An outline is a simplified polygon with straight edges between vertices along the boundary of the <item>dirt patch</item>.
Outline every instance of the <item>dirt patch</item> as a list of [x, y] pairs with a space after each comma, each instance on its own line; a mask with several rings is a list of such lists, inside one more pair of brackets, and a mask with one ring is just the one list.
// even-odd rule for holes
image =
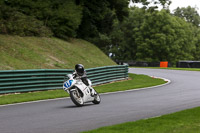
[[129, 78], [121, 80], [113, 81], [106, 83], [101, 84], [93, 86], [94, 87], [95, 87], [108, 84], [119, 82], [127, 81], [128, 80], [132, 80], [130, 77]]
[[48, 57], [54, 61], [55, 61], [61, 64], [66, 64], [64, 62], [53, 56], [49, 55]]

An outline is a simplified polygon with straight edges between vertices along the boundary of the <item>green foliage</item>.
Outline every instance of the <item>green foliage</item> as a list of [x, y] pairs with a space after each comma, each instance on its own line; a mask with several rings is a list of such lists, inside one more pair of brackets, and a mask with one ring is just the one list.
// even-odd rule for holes
[[174, 15], [179, 17], [182, 18], [188, 22], [189, 22], [197, 26], [197, 27], [200, 26], [200, 17], [198, 13], [196, 8], [191, 8], [193, 7], [189, 6], [186, 8], [185, 7], [179, 8], [179, 7], [174, 10]]
[[194, 41], [195, 41], [195, 47], [196, 47], [194, 51], [193, 52], [193, 56], [195, 60], [200, 60], [200, 28], [194, 28], [194, 32], [193, 33], [195, 36], [196, 37]]
[[[57, 37], [64, 38], [71, 37], [75, 37], [76, 35], [76, 31], [78, 28], [81, 22], [82, 16], [82, 7], [75, 4], [74, 0], [62, 0], [58, 1], [55, 1], [50, 4], [55, 5], [56, 5], [55, 9], [48, 9], [53, 12], [48, 13], [50, 12], [47, 10], [46, 15], [43, 16], [43, 20], [45, 19], [49, 21], [46, 22], [47, 26], [49, 26]], [[49, 16], [49, 19], [47, 18], [44, 17]]]
[[154, 10], [158, 8], [158, 6], [162, 6], [163, 9], [168, 9], [169, 6], [172, 2], [172, 0], [151, 0], [153, 1], [147, 0], [132, 0], [133, 3], [142, 3], [144, 9], [148, 9], [147, 8], [151, 10]]
[[0, 20], [1, 18], [0, 25], [0, 33], [3, 34], [9, 34], [23, 36], [52, 36], [53, 34], [50, 29], [45, 26], [43, 22], [38, 20], [34, 17], [32, 16], [28, 16], [11, 8], [7, 6], [4, 6], [0, 5]]
[[[135, 46], [135, 42], [139, 44], [141, 43], [141, 35], [140, 28], [145, 16], [145, 10], [143, 9], [135, 8], [135, 10], [130, 10], [129, 15], [129, 17], [122, 23], [117, 23], [120, 25], [114, 25], [114, 26], [117, 31], [114, 31], [114, 34], [110, 35], [112, 36], [113, 43], [112, 41], [113, 48], [118, 46], [119, 50], [118, 52], [115, 48], [113, 52], [112, 48], [110, 51], [112, 53], [114, 52], [113, 58], [121, 60], [136, 60], [137, 46], [136, 44]], [[116, 40], [119, 40], [117, 43]], [[119, 39], [120, 37], [120, 41]], [[117, 32], [119, 33], [116, 33]]]
[[[7, 24], [9, 18], [14, 14], [23, 14], [23, 18], [19, 21], [26, 19], [33, 23], [37, 21], [37, 25], [39, 22], [42, 28], [47, 27], [53, 32], [54, 36], [59, 37], [64, 39], [68, 39], [70, 37], [77, 37], [92, 41], [93, 42], [97, 42], [100, 35], [105, 35], [112, 31], [112, 24], [117, 17], [121, 22], [128, 13], [128, 1], [120, 0], [104, 0], [100, 1], [96, 0], [91, 1], [85, 0], [43, 0], [45, 1], [37, 0], [1, 0], [0, 4], [2, 8], [8, 8], [13, 12], [6, 15], [8, 16], [4, 16], [5, 22]], [[12, 23], [13, 27], [12, 25], [12, 32], [17, 32], [13, 34], [22, 35], [29, 35], [29, 33], [25, 33], [21, 30], [23, 26]], [[27, 23], [33, 28], [29, 27], [38, 31], [37, 26], [31, 26], [35, 24]], [[6, 31], [4, 23], [1, 26], [2, 31]], [[20, 26], [19, 29], [13, 28]], [[30, 29], [25, 29], [29, 32]], [[2, 16], [0, 13], [0, 19]], [[97, 45], [101, 46], [99, 43]], [[4, 12], [1, 13], [4, 14]]]
[[[6, 16], [4, 15], [5, 20], [5, 24], [6, 23], [8, 22], [12, 24], [6, 24], [6, 27], [8, 25], [12, 25], [12, 26], [8, 28], [12, 28], [12, 32], [17, 32], [13, 34], [20, 35], [24, 35], [29, 37], [30, 33], [25, 33], [21, 30], [25, 27], [26, 32], [34, 32], [31, 30], [34, 30], [40, 32], [45, 29], [51, 29], [46, 31], [49, 32], [47, 33], [53, 32], [55, 36], [66, 39], [69, 37], [75, 37], [76, 35], [76, 31], [78, 28], [81, 22], [82, 16], [82, 8], [80, 5], [76, 5], [75, 0], [59, 0], [55, 1], [51, 0], [40, 1], [28, 0], [6, 0], [5, 2], [0, 5], [5, 9], [9, 8], [9, 11], [8, 11]], [[18, 27], [20, 29], [15, 29], [14, 27]], [[3, 10], [1, 14], [4, 14], [5, 14]], [[17, 23], [16, 23], [12, 21], [17, 21]], [[30, 26], [27, 28], [28, 24]], [[20, 23], [21, 25], [17, 24]], [[34, 34], [31, 34], [32, 35], [34, 36]], [[22, 23], [20, 22], [23, 21]], [[45, 33], [40, 33], [43, 34]]]
[[178, 8], [174, 10], [174, 15], [183, 19], [188, 22], [192, 24], [197, 27], [190, 28], [192, 29], [192, 33], [195, 37], [196, 38], [191, 41], [195, 42], [195, 45], [196, 49], [194, 51], [193, 49], [193, 54], [192, 54], [195, 60], [200, 60], [200, 26], [199, 28], [200, 24], [200, 15], [198, 13], [196, 8], [193, 8], [189, 6], [187, 8], [183, 7], [184, 8], [179, 8], [178, 6]]
[[78, 33], [78, 37], [88, 40], [94, 43], [99, 47], [102, 49], [105, 49], [108, 44], [107, 41], [106, 43], [102, 43], [103, 40], [108, 41], [106, 38], [112, 31], [112, 26], [115, 20], [118, 19], [121, 21], [125, 18], [124, 17], [128, 15], [128, 1], [120, 0], [100, 0], [102, 1], [97, 0], [87, 1], [89, 0], [84, 0], [83, 3], [83, 17], [82, 22], [79, 28]]
[[144, 21], [140, 28], [140, 36], [136, 37], [137, 38], [141, 38], [140, 43], [136, 43], [137, 47], [137, 51], [136, 58], [140, 60], [143, 59], [143, 60], [152, 61], [163, 61], [168, 60], [166, 61], [174, 62], [178, 60], [192, 59], [191, 54], [192, 51], [194, 47], [194, 41], [193, 43], [194, 38], [192, 30], [191, 31], [192, 26], [179, 18], [174, 17], [172, 16], [164, 10], [163, 10], [159, 12], [154, 12], [150, 14], [147, 11], [147, 16], [146, 16]]
[[166, 10], [157, 11], [153, 11], [153, 13], [151, 9], [145, 10], [147, 9], [132, 7], [130, 11], [129, 17], [121, 24], [114, 25], [113, 32], [111, 35], [112, 41], [108, 51], [113, 54], [113, 60], [125, 60], [152, 61], [168, 61], [174, 64], [179, 60], [190, 60], [194, 59], [193, 53], [196, 49], [196, 44], [197, 40], [196, 35], [196, 28], [191, 24], [190, 24], [178, 17], [173, 16]]

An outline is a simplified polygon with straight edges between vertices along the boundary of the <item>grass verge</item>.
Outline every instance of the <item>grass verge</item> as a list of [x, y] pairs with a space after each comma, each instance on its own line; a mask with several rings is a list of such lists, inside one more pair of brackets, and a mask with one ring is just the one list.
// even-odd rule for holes
[[161, 69], [174, 70], [179, 70], [192, 71], [200, 71], [200, 68], [182, 68], [170, 67], [166, 68], [156, 67], [129, 67], [132, 68], [144, 68], [157, 69]]
[[83, 133], [87, 133], [132, 133], [177, 133], [199, 133], [200, 131], [200, 107], [196, 107], [198, 108], [195, 108], [178, 112], [172, 114], [164, 115], [160, 117], [152, 118], [144, 120], [141, 120], [133, 122], [129, 122], [117, 125], [112, 126], [104, 127], [94, 130], [86, 132]]
[[[141, 88], [153, 86], [163, 84], [165, 83], [165, 81], [161, 79], [157, 79], [149, 77], [150, 76], [143, 75], [129, 74], [130, 80], [128, 80], [117, 82], [106, 84], [94, 87], [99, 93], [104, 93], [108, 92], [121, 91], [139, 88]], [[70, 96], [63, 90], [51, 90], [49, 91], [43, 91], [27, 93], [16, 94], [0, 95], [0, 105], [17, 103], [24, 102], [40, 100], [48, 99], [52, 99], [66, 97]]]

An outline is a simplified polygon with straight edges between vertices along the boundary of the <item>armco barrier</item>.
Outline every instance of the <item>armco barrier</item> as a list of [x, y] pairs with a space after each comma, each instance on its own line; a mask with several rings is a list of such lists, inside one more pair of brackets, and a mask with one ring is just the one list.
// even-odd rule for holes
[[200, 61], [179, 61], [178, 63], [177, 61], [176, 67], [185, 68], [200, 68]]
[[[64, 78], [66, 74], [70, 74], [74, 71], [73, 70], [67, 69], [40, 69], [36, 70], [8, 70], [0, 71], [0, 94], [9, 93], [26, 92], [33, 91], [46, 90], [57, 89], [61, 89], [63, 84]], [[101, 67], [86, 69], [87, 74], [89, 79], [92, 81], [93, 85], [101, 84], [128, 78], [128, 66], [126, 65], [119, 65], [115, 66], [109, 66]]]
[[[140, 61], [128, 60], [130, 61], [116, 61], [116, 63], [120, 65], [127, 64], [130, 66], [137, 67], [160, 67], [160, 62], [154, 62]], [[169, 61], [167, 66], [169, 67], [172, 67], [172, 65]]]

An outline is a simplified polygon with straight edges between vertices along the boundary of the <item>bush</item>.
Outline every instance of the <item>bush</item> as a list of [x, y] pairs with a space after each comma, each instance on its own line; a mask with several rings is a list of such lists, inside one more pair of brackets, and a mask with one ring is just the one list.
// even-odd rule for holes
[[3, 17], [4, 22], [1, 21], [1, 26], [0, 32], [3, 33], [7, 32], [9, 34], [14, 34], [22, 36], [51, 36], [53, 35], [61, 38], [66, 39], [69, 37], [76, 37], [76, 31], [78, 28], [81, 22], [82, 16], [82, 6], [80, 5], [76, 5], [75, 0], [59, 0], [55, 1], [49, 0], [44, 1], [24, 0], [7, 0], [5, 1], [0, 3], [0, 11]]
[[45, 26], [44, 25], [42, 21], [38, 20], [34, 17], [32, 16], [28, 16], [11, 8], [4, 5], [0, 7], [0, 33], [3, 34], [9, 34], [23, 36], [37, 36], [48, 37], [53, 35], [52, 31], [47, 27]]
[[11, 15], [10, 16], [7, 20], [3, 19], [4, 20], [0, 21], [0, 33], [5, 34], [9, 34], [23, 36], [43, 36], [41, 37], [48, 36], [52, 36], [53, 34], [50, 29], [44, 26], [43, 22], [38, 20], [31, 16], [27, 16], [22, 13], [18, 12], [13, 12], [9, 14]]

